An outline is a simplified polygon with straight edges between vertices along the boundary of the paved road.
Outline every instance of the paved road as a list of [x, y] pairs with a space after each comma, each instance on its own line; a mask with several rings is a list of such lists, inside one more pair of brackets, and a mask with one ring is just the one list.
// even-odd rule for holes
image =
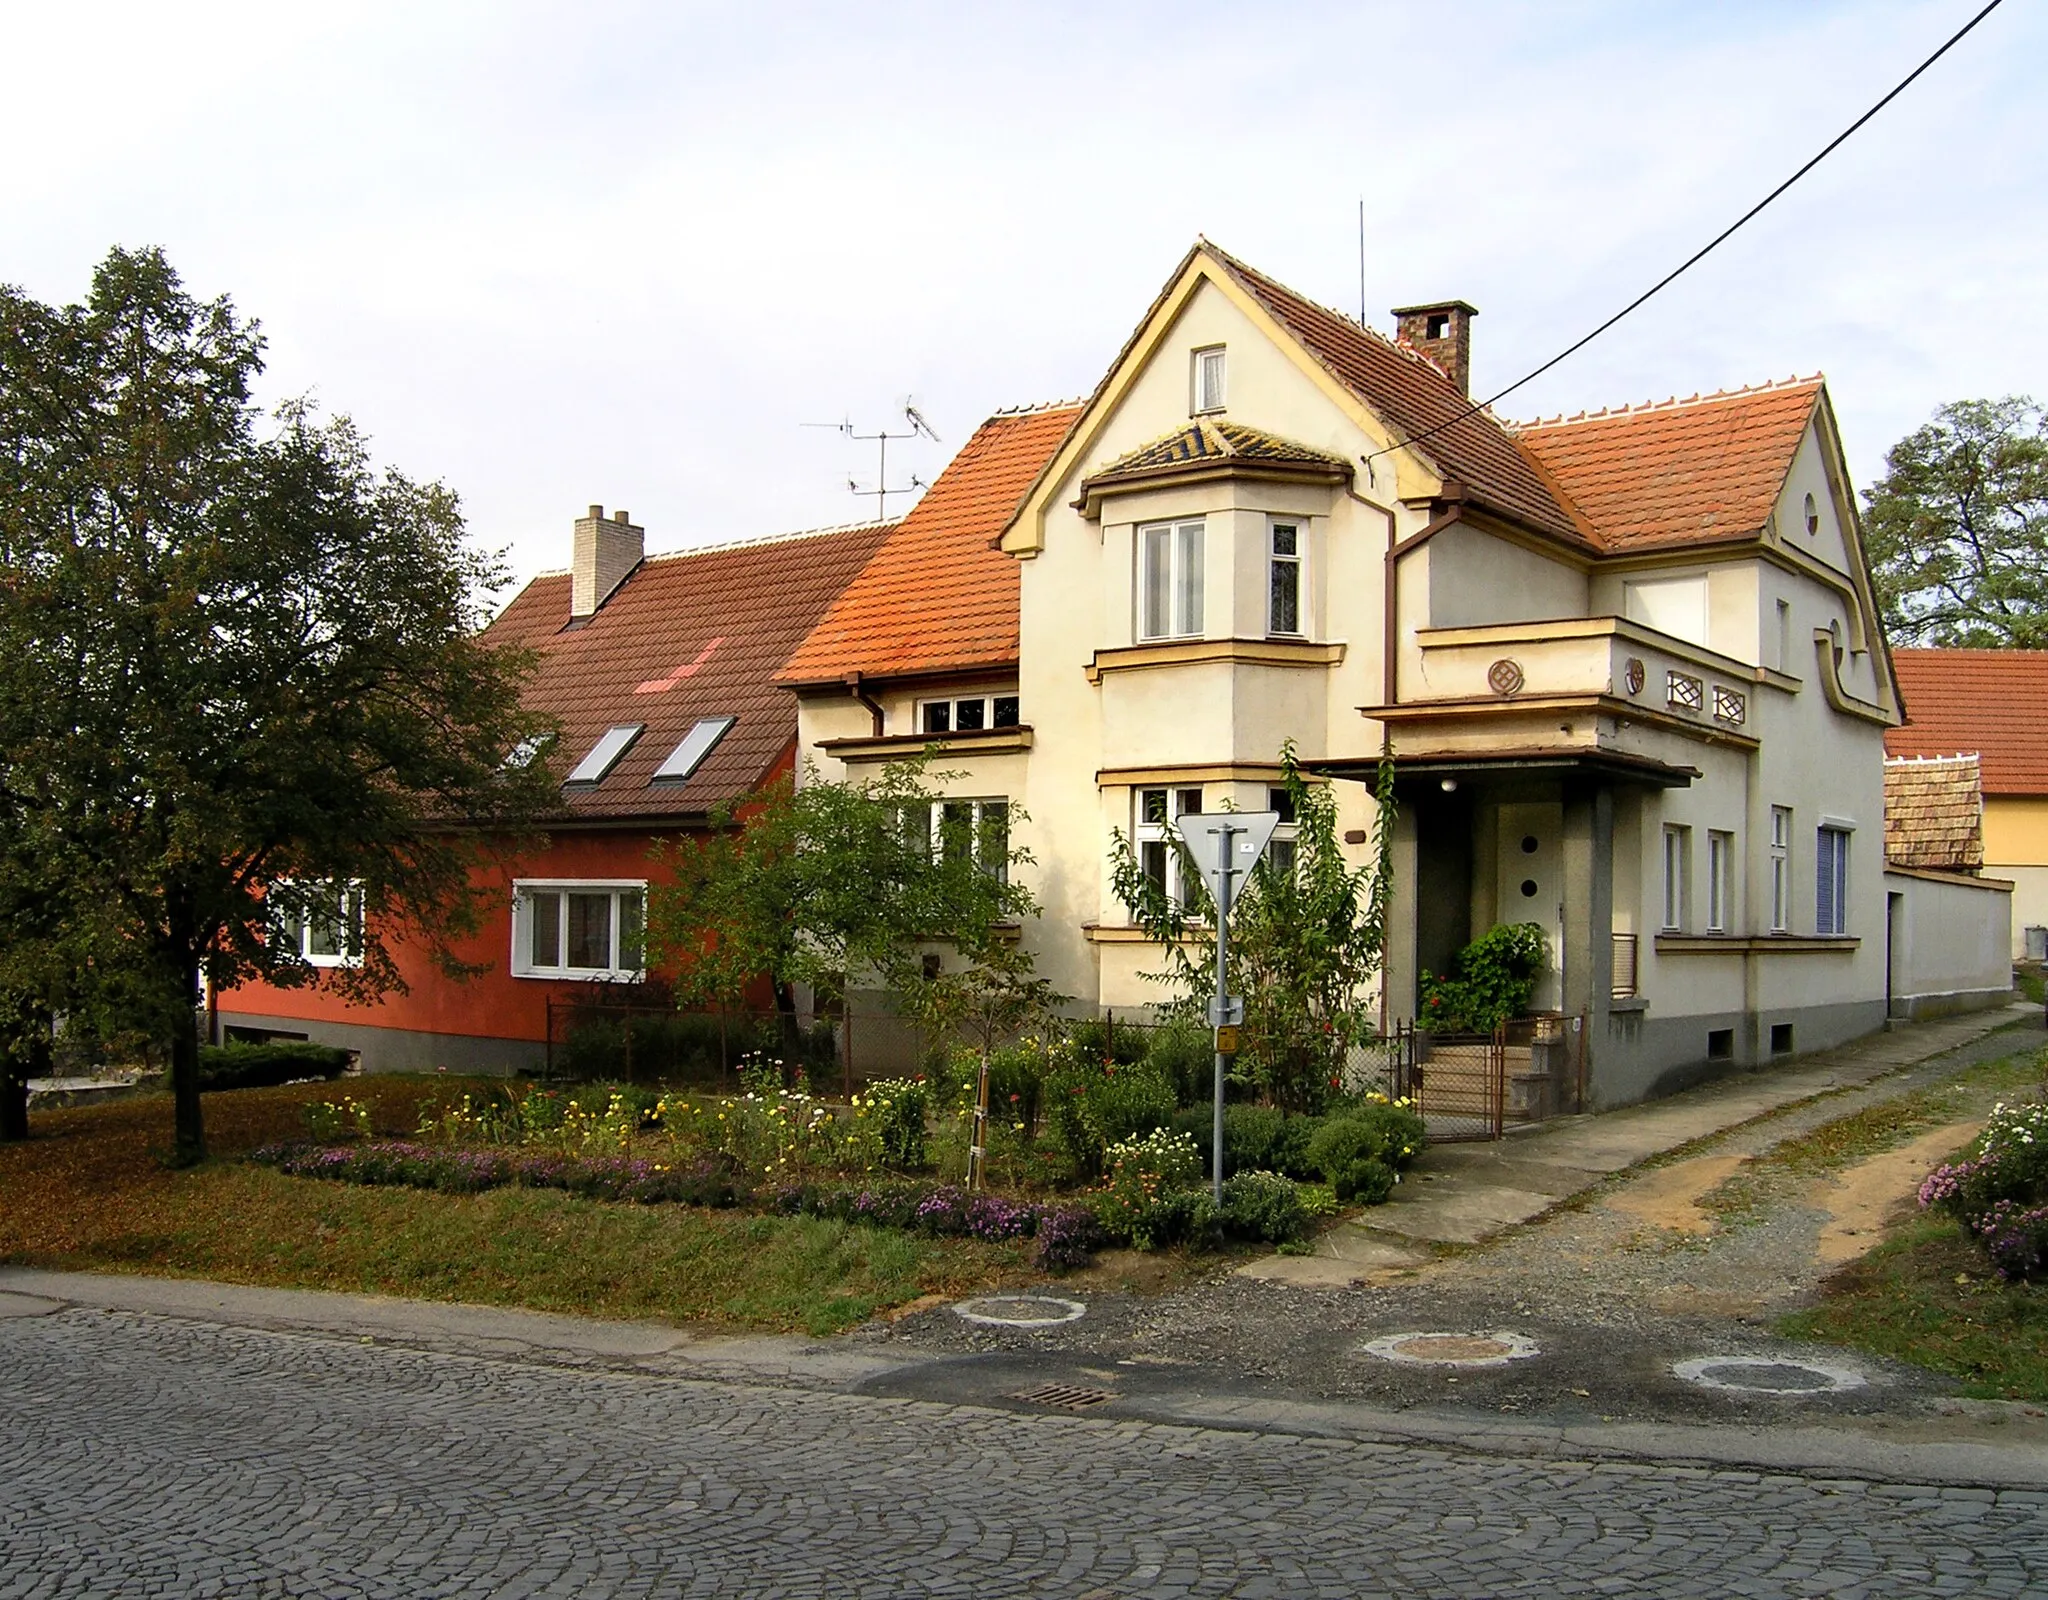
[[97, 1311], [0, 1321], [0, 1597], [77, 1595], [560, 1596], [1252, 1595], [1409, 1596], [2018, 1596], [2048, 1592], [2048, 1496], [1646, 1466], [1517, 1460], [1271, 1434], [1228, 1433], [483, 1360]]

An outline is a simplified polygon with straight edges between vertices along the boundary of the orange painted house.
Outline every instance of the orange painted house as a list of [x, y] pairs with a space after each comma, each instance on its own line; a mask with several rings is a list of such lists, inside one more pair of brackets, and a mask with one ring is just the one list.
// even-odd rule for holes
[[[655, 845], [704, 826], [711, 812], [792, 769], [796, 737], [796, 700], [774, 681], [783, 663], [882, 544], [887, 525], [861, 526], [647, 558], [642, 528], [595, 505], [575, 526], [572, 570], [535, 577], [488, 628], [488, 637], [526, 646], [540, 657], [528, 702], [558, 718], [562, 737], [545, 757], [561, 776], [561, 808], [540, 842], [479, 872], [491, 895], [484, 926], [454, 954], [482, 972], [467, 979], [449, 978], [423, 951], [400, 961], [407, 988], [370, 1005], [351, 1004], [321, 980], [295, 989], [252, 983], [218, 995], [211, 1024], [219, 1038], [302, 1037], [355, 1050], [365, 1071], [504, 1072], [539, 1067], [546, 1057], [550, 1006], [590, 998], [593, 985], [636, 983], [644, 977], [641, 931]], [[340, 967], [349, 960], [335, 931], [315, 925], [288, 931], [314, 966]]]

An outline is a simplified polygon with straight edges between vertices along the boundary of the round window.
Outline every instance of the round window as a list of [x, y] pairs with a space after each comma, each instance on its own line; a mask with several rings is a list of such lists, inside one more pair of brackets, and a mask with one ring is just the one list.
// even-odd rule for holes
[[1539, 845], [1538, 839], [1532, 835], [1526, 835], [1522, 838], [1520, 847], [1523, 853], [1528, 854], [1538, 853]]
[[1538, 883], [1532, 879], [1524, 879], [1520, 886], [1521, 894], [1527, 898], [1534, 898], [1538, 892]]

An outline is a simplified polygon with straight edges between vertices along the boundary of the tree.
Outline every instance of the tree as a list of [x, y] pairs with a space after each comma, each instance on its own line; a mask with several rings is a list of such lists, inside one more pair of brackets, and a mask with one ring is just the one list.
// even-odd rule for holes
[[712, 831], [664, 845], [658, 855], [668, 871], [649, 889], [649, 940], [656, 964], [674, 969], [677, 998], [683, 1005], [737, 1002], [756, 978], [770, 981], [790, 1058], [796, 1054], [796, 985], [842, 994], [852, 977], [870, 972], [895, 993], [910, 993], [922, 978], [919, 944], [945, 941], [977, 962], [997, 949], [1001, 929], [1036, 910], [1030, 892], [1010, 880], [1009, 867], [1030, 858], [1010, 845], [1006, 825], [985, 814], [978, 833], [971, 809], [945, 800], [927, 784], [923, 761], [890, 764], [870, 783], [779, 779], [741, 807], [730, 807], [713, 819]]
[[2028, 397], [1952, 402], [1890, 450], [1884, 476], [1865, 493], [1867, 550], [1887, 631], [1894, 643], [1971, 647], [2048, 648], [2048, 416]]
[[347, 895], [354, 961], [329, 979], [357, 999], [403, 987], [395, 951], [413, 943], [453, 968], [450, 940], [478, 925], [482, 893], [471, 880], [489, 840], [536, 818], [554, 795], [542, 763], [513, 758], [547, 729], [519, 704], [528, 658], [479, 638], [482, 594], [504, 581], [500, 562], [467, 546], [457, 500], [445, 487], [375, 470], [354, 426], [290, 403], [266, 425], [250, 398], [263, 339], [225, 300], [195, 301], [159, 251], [113, 251], [97, 270], [85, 303], [56, 309], [0, 288], [0, 748], [0, 845], [45, 888], [48, 946], [158, 1044], [170, 1067], [178, 1159], [204, 1156], [195, 1017], [201, 982], [312, 981], [294, 941], [273, 937], [280, 921], [327, 914]]
[[[1233, 907], [1227, 988], [1246, 1002], [1237, 1067], [1271, 1103], [1290, 1109], [1312, 1110], [1325, 1098], [1331, 1079], [1340, 1075], [1346, 1047], [1371, 1031], [1369, 987], [1381, 969], [1391, 869], [1393, 767], [1383, 760], [1376, 779], [1376, 854], [1356, 869], [1349, 864], [1338, 841], [1336, 800], [1327, 787], [1304, 780], [1291, 739], [1281, 750], [1282, 779], [1297, 825], [1291, 852], [1269, 850]], [[1164, 947], [1168, 966], [1156, 979], [1182, 991], [1176, 1006], [1193, 1014], [1213, 991], [1216, 945], [1213, 902], [1191, 857], [1184, 861], [1185, 900], [1176, 901], [1144, 870], [1120, 829], [1112, 839], [1112, 887], [1137, 924]]]

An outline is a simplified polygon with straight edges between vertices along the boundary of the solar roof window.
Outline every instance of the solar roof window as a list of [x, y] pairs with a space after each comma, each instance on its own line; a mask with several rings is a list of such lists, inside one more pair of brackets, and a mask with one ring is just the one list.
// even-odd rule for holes
[[644, 732], [645, 725], [637, 723], [610, 727], [564, 781], [565, 786], [594, 786], [604, 779]]
[[652, 781], [659, 783], [680, 784], [687, 781], [736, 722], [736, 717], [728, 715], [700, 719], [655, 772]]

